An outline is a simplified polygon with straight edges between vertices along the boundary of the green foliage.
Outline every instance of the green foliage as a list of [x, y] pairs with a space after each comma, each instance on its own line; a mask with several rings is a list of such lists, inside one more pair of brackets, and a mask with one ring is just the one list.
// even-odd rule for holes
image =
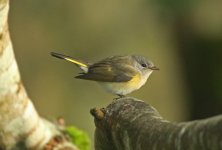
[[68, 134], [71, 139], [72, 143], [76, 145], [80, 150], [90, 150], [90, 139], [88, 135], [88, 134], [81, 130], [73, 126], [70, 126], [65, 128], [65, 132]]

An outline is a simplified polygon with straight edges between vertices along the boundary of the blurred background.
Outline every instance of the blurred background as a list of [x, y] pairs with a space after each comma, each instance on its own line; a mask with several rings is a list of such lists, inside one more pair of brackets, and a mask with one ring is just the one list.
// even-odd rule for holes
[[218, 0], [160, 0], [156, 1], [150, 0], [117, 0], [107, 1], [99, 0], [97, 1], [85, 0], [78, 1], [74, 0], [59, 0], [55, 1], [45, 0], [32, 1], [28, 0], [13, 0], [11, 4], [9, 19], [10, 30], [13, 43], [22, 78], [28, 93], [40, 114], [45, 117], [52, 120], [62, 115], [66, 120], [68, 124], [73, 124], [89, 133], [90, 137], [93, 139], [94, 124], [89, 112], [90, 108], [97, 107], [104, 107], [110, 103], [115, 96], [107, 93], [94, 82], [89, 82], [73, 78], [80, 70], [72, 64], [51, 57], [49, 53], [52, 51], [60, 52], [78, 58], [93, 62], [111, 55], [134, 54], [142, 55], [152, 60], [161, 70], [153, 73], [144, 87], [137, 91], [129, 95], [141, 99], [154, 106], [166, 119], [176, 122], [205, 118], [222, 113], [222, 12], [222, 1]]

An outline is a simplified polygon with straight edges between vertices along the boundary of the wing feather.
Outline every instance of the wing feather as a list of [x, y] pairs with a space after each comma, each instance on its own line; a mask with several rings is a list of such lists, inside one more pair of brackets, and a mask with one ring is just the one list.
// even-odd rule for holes
[[[76, 76], [76, 78], [88, 80], [98, 81], [107, 82], [126, 82], [131, 80], [137, 73], [137, 72], [130, 64], [131, 62], [125, 57], [119, 58], [117, 59], [118, 61], [112, 59], [116, 59], [116, 57], [114, 58], [111, 57], [94, 64], [90, 66], [88, 72], [81, 75]], [[116, 61], [115, 62], [115, 63], [112, 62]], [[130, 65], [125, 65], [128, 64]]]

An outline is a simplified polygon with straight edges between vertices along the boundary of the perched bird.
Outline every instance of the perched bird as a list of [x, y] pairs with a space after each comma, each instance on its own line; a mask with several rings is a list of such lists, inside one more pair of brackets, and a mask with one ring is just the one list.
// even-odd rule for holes
[[96, 81], [109, 92], [117, 95], [121, 97], [122, 97], [138, 89], [145, 84], [147, 80], [151, 73], [155, 70], [159, 70], [153, 63], [142, 56], [134, 55], [116, 56], [112, 56], [91, 64], [78, 59], [72, 58], [72, 57], [57, 53], [51, 51], [51, 55], [57, 58], [63, 59], [67, 61], [71, 62], [77, 65], [83, 72], [76, 76], [75, 78], [89, 80]]

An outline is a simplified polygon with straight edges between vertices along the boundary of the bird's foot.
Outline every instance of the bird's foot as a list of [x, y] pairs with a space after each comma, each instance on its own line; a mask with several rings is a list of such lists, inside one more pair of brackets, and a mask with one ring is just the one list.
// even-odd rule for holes
[[119, 97], [117, 97], [113, 99], [114, 101], [122, 98], [127, 97], [124, 95], [120, 95], [118, 94]]

